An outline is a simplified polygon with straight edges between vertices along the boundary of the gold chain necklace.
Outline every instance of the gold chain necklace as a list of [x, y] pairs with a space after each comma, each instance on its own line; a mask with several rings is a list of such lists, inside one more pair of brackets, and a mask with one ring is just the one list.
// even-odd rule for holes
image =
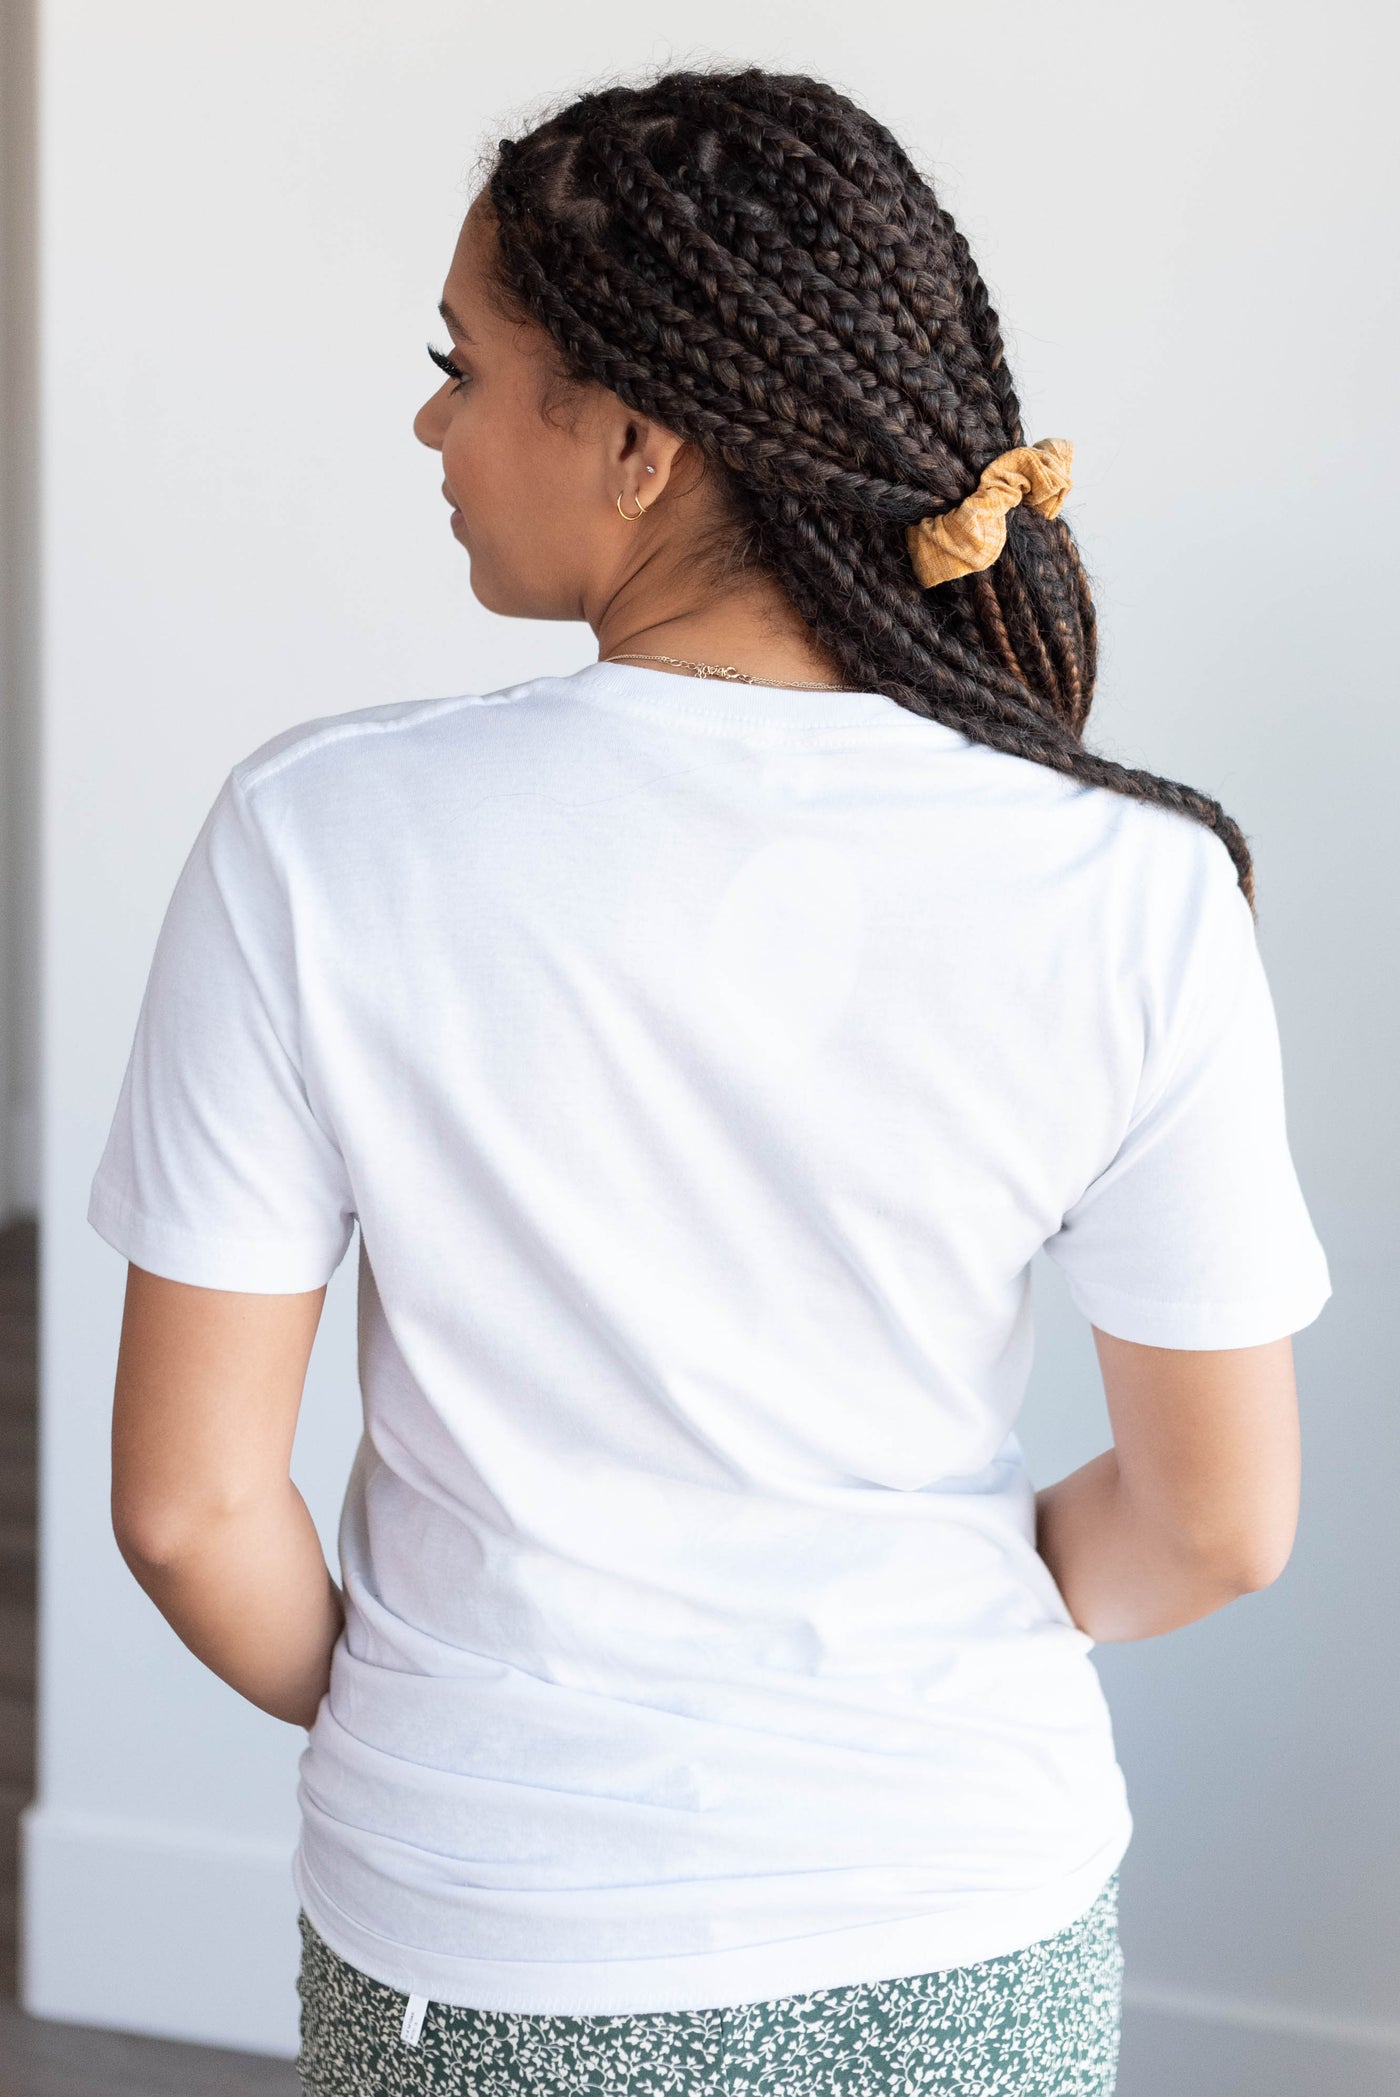
[[620, 653], [608, 658], [599, 658], [603, 662], [628, 661], [650, 661], [693, 670], [701, 679], [717, 679], [784, 689], [843, 691], [847, 689], [844, 685], [824, 683], [784, 681], [758, 678], [751, 676], [732, 665], [717, 665], [692, 661], [660, 654]]

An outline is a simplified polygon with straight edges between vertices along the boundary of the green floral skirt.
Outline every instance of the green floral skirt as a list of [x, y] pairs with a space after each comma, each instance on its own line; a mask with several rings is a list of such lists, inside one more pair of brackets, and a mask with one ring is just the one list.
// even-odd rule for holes
[[729, 2007], [588, 2015], [504, 2012], [429, 2003], [425, 2010], [338, 1957], [301, 1913], [301, 2046], [297, 2064], [306, 2097], [1112, 2097], [1116, 2082], [1123, 1966], [1117, 1928], [1117, 1870], [1084, 1915], [1055, 1934], [1011, 1954], [919, 1975], [846, 1985]]

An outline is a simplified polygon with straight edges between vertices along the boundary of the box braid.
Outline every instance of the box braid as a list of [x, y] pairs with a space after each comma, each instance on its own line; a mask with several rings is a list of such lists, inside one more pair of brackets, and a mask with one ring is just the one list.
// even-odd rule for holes
[[692, 444], [722, 473], [730, 567], [754, 566], [774, 577], [854, 689], [874, 690], [983, 744], [1201, 821], [1222, 839], [1253, 909], [1253, 869], [1244, 834], [1217, 801], [1185, 784], [1116, 763], [1083, 745], [1096, 674], [1097, 622], [1085, 572], [1068, 525], [1019, 505], [1008, 514], [1006, 548], [991, 568], [924, 591], [910, 565], [904, 528], [961, 501], [993, 457], [1026, 441], [995, 311], [964, 237], [891, 133], [847, 98], [816, 79], [747, 70], [669, 72], [649, 84], [588, 92], [516, 140], [501, 141], [484, 196], [494, 217], [501, 299], [550, 333], [568, 379], [596, 382]]

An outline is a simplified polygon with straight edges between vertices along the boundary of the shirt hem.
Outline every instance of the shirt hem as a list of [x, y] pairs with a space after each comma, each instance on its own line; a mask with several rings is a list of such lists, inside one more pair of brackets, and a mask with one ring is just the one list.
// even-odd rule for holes
[[106, 1243], [134, 1264], [161, 1277], [193, 1285], [236, 1292], [298, 1294], [326, 1285], [342, 1260], [353, 1235], [353, 1220], [336, 1249], [331, 1240], [291, 1239], [270, 1236], [238, 1240], [194, 1233], [143, 1212], [99, 1174], [91, 1184], [85, 1219]]
[[1073, 1872], [1047, 1886], [1009, 1895], [982, 1895], [974, 1908], [718, 1951], [605, 1962], [478, 1959], [394, 1944], [345, 1913], [315, 1880], [299, 1844], [292, 1865], [293, 1881], [306, 1917], [332, 1951], [370, 1978], [404, 1996], [417, 1995], [445, 2005], [508, 2013], [576, 2015], [715, 2009], [964, 1966], [1016, 1953], [1070, 1926], [1088, 1911], [1125, 1855], [1134, 1825], [1126, 1806], [1110, 1838]]
[[1294, 1334], [1314, 1322], [1333, 1294], [1329, 1275], [1264, 1298], [1216, 1304], [1147, 1299], [1081, 1283], [1077, 1278], [1069, 1277], [1069, 1292], [1075, 1305], [1091, 1324], [1110, 1335], [1141, 1344], [1188, 1350], [1214, 1350], [1260, 1345]]

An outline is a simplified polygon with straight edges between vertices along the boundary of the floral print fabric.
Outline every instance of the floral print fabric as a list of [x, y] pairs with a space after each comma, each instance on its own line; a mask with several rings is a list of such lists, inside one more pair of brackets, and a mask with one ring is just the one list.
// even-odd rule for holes
[[408, 1998], [358, 1971], [330, 1949], [301, 1914], [301, 2048], [297, 2063], [305, 2097], [1112, 2097], [1116, 2082], [1123, 1965], [1117, 1927], [1117, 1870], [1083, 1917], [1020, 1951], [964, 1966], [724, 2007], [647, 2013], [574, 2015], [491, 2011], [430, 2002], [415, 2044], [402, 2037]]

